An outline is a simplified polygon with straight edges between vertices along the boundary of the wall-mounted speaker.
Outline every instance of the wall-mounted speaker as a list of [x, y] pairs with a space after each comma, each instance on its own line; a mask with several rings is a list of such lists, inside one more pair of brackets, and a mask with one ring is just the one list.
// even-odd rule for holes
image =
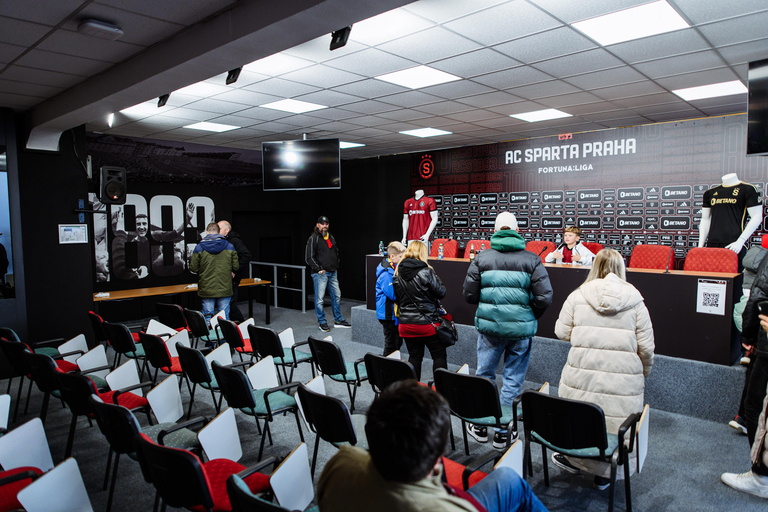
[[100, 199], [103, 204], [125, 204], [126, 200], [127, 190], [126, 173], [125, 168], [109, 166], [102, 166], [100, 169], [100, 174], [99, 195]]

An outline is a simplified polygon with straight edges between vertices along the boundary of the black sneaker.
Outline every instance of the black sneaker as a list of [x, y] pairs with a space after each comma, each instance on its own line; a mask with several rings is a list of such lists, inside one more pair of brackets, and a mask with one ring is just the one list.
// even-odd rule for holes
[[481, 443], [486, 443], [488, 440], [487, 432], [487, 428], [483, 426], [478, 426], [468, 423], [467, 426], [467, 430], [468, 434], [476, 440]]
[[[507, 448], [507, 442], [508, 434], [495, 431], [493, 439], [493, 447], [498, 450], [503, 450]], [[517, 432], [513, 431], [509, 440], [509, 444], [510, 444], [517, 440], [518, 435]]]
[[610, 485], [610, 481], [608, 478], [597, 476], [595, 476], [593, 480], [593, 485], [592, 483], [593, 488], [601, 491], [607, 489]]
[[341, 320], [343, 321], [336, 321], [335, 323], [335, 327], [338, 328], [351, 328], [351, 324], [345, 320]]
[[582, 473], [580, 469], [570, 464], [566, 457], [559, 453], [554, 452], [551, 457], [552, 462], [557, 466], [562, 469], [568, 472], [573, 474], [577, 474]]
[[326, 322], [321, 324], [319, 324], [319, 329], [324, 332], [330, 332], [330, 329]]

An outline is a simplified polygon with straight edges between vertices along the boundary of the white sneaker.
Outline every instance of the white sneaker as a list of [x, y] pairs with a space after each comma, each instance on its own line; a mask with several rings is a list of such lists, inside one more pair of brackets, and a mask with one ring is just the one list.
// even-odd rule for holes
[[754, 474], [751, 470], [747, 472], [739, 474], [731, 473], [725, 473], [721, 475], [721, 480], [727, 485], [737, 490], [751, 494], [759, 497], [768, 499], [768, 477]]

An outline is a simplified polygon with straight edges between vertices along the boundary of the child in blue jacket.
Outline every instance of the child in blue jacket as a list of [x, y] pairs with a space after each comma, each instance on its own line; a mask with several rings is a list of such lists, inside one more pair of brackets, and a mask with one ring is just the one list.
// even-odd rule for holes
[[402, 343], [397, 326], [397, 320], [394, 313], [394, 307], [396, 298], [393, 287], [393, 277], [395, 268], [402, 258], [406, 249], [404, 245], [397, 241], [392, 241], [387, 248], [387, 255], [377, 267], [376, 272], [377, 279], [375, 288], [376, 294], [376, 307], [377, 317], [383, 328], [385, 343], [383, 355], [386, 356], [395, 351], [400, 349]]

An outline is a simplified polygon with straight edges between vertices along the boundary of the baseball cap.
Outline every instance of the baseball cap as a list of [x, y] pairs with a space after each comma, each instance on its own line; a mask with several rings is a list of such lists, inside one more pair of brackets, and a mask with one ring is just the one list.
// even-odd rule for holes
[[325, 216], [321, 216], [317, 219], [317, 223], [329, 223], [329, 219]]
[[515, 215], [509, 212], [501, 212], [496, 218], [494, 226], [495, 231], [499, 231], [502, 227], [506, 226], [514, 230], [517, 230], [518, 226]]

